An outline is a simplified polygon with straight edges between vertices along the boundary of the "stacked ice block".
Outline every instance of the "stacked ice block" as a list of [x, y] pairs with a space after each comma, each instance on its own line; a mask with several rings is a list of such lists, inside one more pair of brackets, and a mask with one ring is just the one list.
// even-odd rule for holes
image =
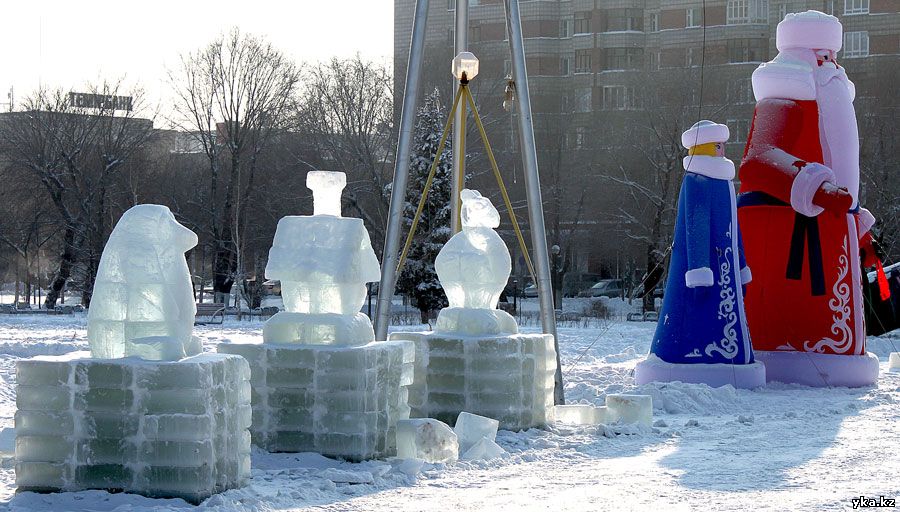
[[413, 382], [409, 387], [409, 404], [413, 418], [429, 417], [452, 425], [459, 414], [464, 411], [499, 420], [502, 429], [519, 430], [544, 425], [552, 420], [554, 379], [556, 360], [552, 336], [540, 334], [523, 334], [481, 337], [453, 336], [446, 333], [424, 332], [398, 332], [391, 335], [390, 340], [408, 339], [415, 343], [415, 370]]
[[46, 491], [72, 491], [86, 489], [122, 490], [154, 497], [178, 497], [196, 503], [215, 493], [242, 486], [250, 474], [250, 373], [248, 363], [238, 356], [206, 354], [171, 362], [145, 361], [138, 359], [90, 359], [85, 352], [67, 356], [28, 359], [17, 363], [16, 482], [19, 490]]
[[220, 344], [219, 352], [242, 355], [250, 364], [253, 414], [251, 431], [254, 444], [272, 452], [298, 452], [309, 451], [356, 461], [393, 455], [395, 451], [394, 431], [397, 421], [409, 417], [406, 386], [412, 381], [414, 352], [411, 342], [375, 342], [362, 346], [250, 344]]

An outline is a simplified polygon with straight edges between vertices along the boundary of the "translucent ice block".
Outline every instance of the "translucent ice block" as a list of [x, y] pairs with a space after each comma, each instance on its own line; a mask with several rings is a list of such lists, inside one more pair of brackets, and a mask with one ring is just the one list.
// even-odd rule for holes
[[457, 436], [460, 453], [464, 453], [477, 443], [483, 438], [494, 441], [500, 424], [497, 420], [465, 412], [460, 412], [453, 429]]
[[900, 370], [900, 352], [892, 352], [889, 357], [889, 370]]
[[398, 421], [396, 429], [397, 453], [398, 458], [413, 458], [422, 459], [430, 463], [448, 463], [455, 462], [458, 458], [459, 448], [456, 433], [446, 424], [435, 419], [425, 418]]
[[607, 414], [607, 419], [609, 423], [634, 423], [649, 426], [652, 424], [652, 397], [647, 395], [611, 394], [606, 396]]
[[508, 453], [494, 441], [485, 437], [483, 437], [467, 450], [461, 452], [460, 460], [488, 460], [503, 457]]

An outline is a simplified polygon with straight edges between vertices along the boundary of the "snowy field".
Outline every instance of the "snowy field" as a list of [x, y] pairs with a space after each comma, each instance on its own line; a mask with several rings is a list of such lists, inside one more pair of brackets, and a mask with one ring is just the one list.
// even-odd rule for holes
[[[14, 464], [15, 362], [21, 358], [86, 349], [85, 316], [1, 315], [0, 326], [0, 511], [91, 511], [208, 510], [213, 511], [366, 510], [414, 511], [423, 510], [646, 510], [838, 510], [851, 509], [851, 497], [900, 497], [900, 373], [885, 372], [888, 352], [900, 349], [900, 336], [870, 339], [869, 349], [882, 359], [882, 375], [876, 389], [817, 389], [779, 385], [756, 391], [678, 384], [635, 387], [630, 370], [648, 349], [655, 323], [599, 322], [588, 328], [561, 328], [560, 339], [568, 402], [603, 405], [606, 393], [637, 392], [653, 395], [655, 428], [604, 427], [574, 428], [561, 425], [518, 433], [501, 431], [496, 441], [510, 453], [502, 460], [419, 467], [397, 461], [377, 461], [358, 464], [343, 463], [312, 454], [269, 454], [255, 450], [250, 486], [217, 495], [195, 508], [180, 500], [152, 500], [140, 496], [94, 491], [58, 494], [15, 493]], [[259, 337], [262, 323], [229, 321], [223, 326], [197, 327], [207, 351], [221, 341]]]

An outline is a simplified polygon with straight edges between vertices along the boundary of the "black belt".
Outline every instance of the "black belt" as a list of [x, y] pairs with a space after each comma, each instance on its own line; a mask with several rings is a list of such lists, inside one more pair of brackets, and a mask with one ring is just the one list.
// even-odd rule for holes
[[[811, 290], [812, 296], [820, 296], [825, 295], [825, 281], [822, 251], [818, 217], [808, 217], [799, 213], [795, 213], [795, 217], [786, 270], [786, 279], [801, 280], [803, 264], [804, 242], [808, 244], [808, 261], [810, 269]], [[740, 194], [738, 198], [738, 207], [767, 206], [784, 206], [789, 207], [790, 205], [764, 192], [754, 191]]]

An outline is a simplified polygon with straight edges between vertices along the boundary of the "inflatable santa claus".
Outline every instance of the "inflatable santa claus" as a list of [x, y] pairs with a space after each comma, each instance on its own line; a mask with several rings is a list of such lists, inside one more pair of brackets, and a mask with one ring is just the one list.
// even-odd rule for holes
[[858, 206], [859, 174], [859, 141], [854, 106], [855, 87], [835, 58], [842, 45], [842, 27], [837, 18], [815, 11], [787, 15], [777, 26], [776, 43], [779, 53], [773, 61], [761, 65], [751, 76], [757, 104], [740, 172], [739, 218], [749, 266], [753, 269], [754, 279], [747, 287], [746, 309], [756, 357], [765, 364], [767, 380], [818, 386], [861, 386], [873, 384], [878, 376], [878, 358], [866, 352], [861, 281], [860, 247], [871, 244], [868, 232], [874, 223], [873, 215]]

